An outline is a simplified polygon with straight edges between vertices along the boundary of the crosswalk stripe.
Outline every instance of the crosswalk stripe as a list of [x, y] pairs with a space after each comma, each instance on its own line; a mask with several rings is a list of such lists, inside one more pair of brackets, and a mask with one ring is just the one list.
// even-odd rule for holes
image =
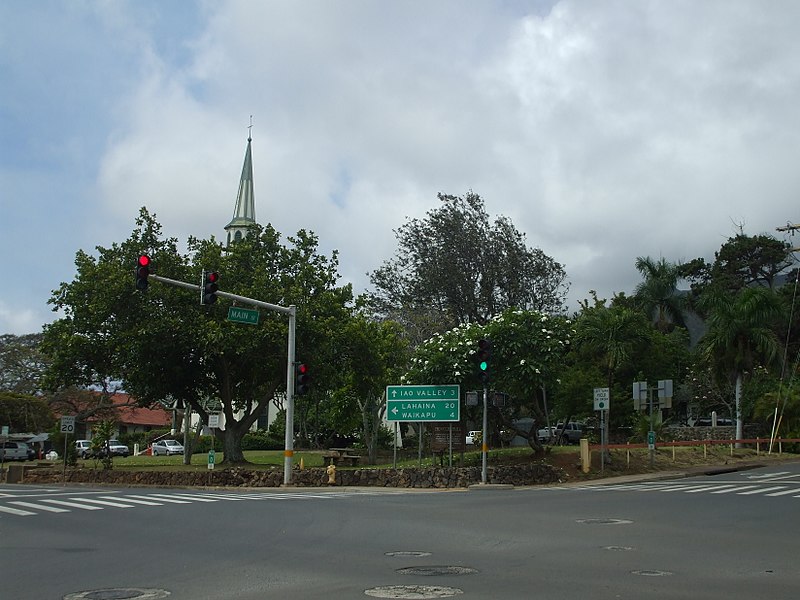
[[75, 502], [71, 502], [62, 500], [52, 499], [43, 499], [40, 501], [52, 504], [85, 510], [102, 510], [102, 507], [97, 506], [93, 506], [82, 504]]
[[132, 495], [127, 497], [144, 499], [157, 500], [160, 502], [164, 502], [176, 504], [189, 504], [190, 502], [186, 500], [182, 500], [161, 496], [156, 497], [155, 495]]
[[35, 515], [36, 513], [31, 512], [20, 509], [16, 509], [12, 507], [0, 505], [0, 512], [3, 512], [19, 516], [24, 516]]
[[129, 504], [124, 504], [119, 502], [113, 501], [103, 500], [92, 498], [70, 498], [70, 500], [75, 501], [87, 502], [91, 504], [98, 504], [104, 506], [119, 508], [133, 508], [133, 506]]
[[685, 490], [682, 490], [686, 493], [698, 493], [713, 490], [718, 488], [718, 486], [716, 485], [707, 485], [702, 487]]
[[[127, 496], [124, 497], [124, 502], [142, 505], [155, 506], [163, 506], [163, 503], [143, 500], [137, 499]], [[99, 498], [107, 500], [118, 500], [118, 497], [107, 496], [103, 496]]]
[[753, 488], [758, 486], [752, 485], [741, 485], [739, 486], [726, 486], [725, 485], [726, 489], [722, 489], [710, 492], [713, 494], [722, 494], [736, 492]]
[[192, 501], [203, 502], [216, 502], [222, 499], [220, 498], [208, 498], [201, 496], [197, 495], [183, 494], [153, 494], [152, 496], [157, 499], [170, 498], [174, 498]]
[[766, 492], [780, 490], [785, 489], [785, 486], [772, 486], [774, 487], [761, 488], [754, 490], [740, 492], [736, 495], [748, 495], [766, 493]]
[[796, 488], [791, 488], [787, 490], [780, 491], [767, 494], [765, 494], [766, 496], [773, 497], [787, 495], [800, 491], [800, 489]]
[[13, 501], [9, 503], [19, 506], [56, 513], [70, 512], [68, 509], [55, 507], [23, 501]]

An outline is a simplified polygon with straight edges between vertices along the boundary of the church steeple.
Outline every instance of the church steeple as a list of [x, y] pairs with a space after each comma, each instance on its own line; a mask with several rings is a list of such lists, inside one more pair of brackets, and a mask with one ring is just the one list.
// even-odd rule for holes
[[252, 139], [249, 133], [236, 203], [232, 220], [225, 228], [227, 235], [227, 244], [241, 240], [247, 235], [251, 227], [256, 224], [255, 215], [255, 205], [251, 145]]

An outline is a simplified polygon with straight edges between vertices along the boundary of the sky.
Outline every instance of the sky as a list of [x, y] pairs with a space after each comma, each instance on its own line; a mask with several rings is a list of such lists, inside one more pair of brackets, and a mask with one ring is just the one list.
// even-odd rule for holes
[[437, 207], [437, 194], [481, 194], [491, 217], [506, 215], [525, 236], [527, 242], [565, 266], [571, 311], [595, 289], [601, 298], [632, 291], [641, 278], [634, 265], [640, 255], [677, 262], [712, 255], [736, 233], [783, 235], [775, 228], [797, 222], [800, 186], [800, 3], [790, 0], [582, 0], [431, 1], [291, 0], [129, 0], [3, 0], [0, 9], [0, 254], [5, 257], [0, 305], [0, 334], [31, 334], [60, 316], [47, 304], [53, 289], [75, 277], [74, 255], [127, 240], [142, 206], [157, 216], [166, 237], [225, 239], [224, 227], [232, 218], [251, 117], [256, 219], [289, 236], [303, 227], [317, 233], [322, 253], [339, 252], [341, 281], [361, 292], [369, 289], [369, 274], [396, 254], [395, 229]]

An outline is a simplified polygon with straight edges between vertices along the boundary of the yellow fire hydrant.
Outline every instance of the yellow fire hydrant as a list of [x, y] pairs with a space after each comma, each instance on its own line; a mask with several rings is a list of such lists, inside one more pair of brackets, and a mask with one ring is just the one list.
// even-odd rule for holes
[[332, 464], [326, 468], [326, 472], [328, 476], [328, 485], [336, 485], [336, 467]]

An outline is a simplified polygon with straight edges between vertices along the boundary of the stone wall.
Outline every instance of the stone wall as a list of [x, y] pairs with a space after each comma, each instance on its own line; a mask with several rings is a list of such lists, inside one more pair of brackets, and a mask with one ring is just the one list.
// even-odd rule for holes
[[[227, 487], [280, 487], [283, 483], [283, 468], [253, 470], [241, 467], [208, 471], [147, 471], [76, 469], [67, 469], [66, 474], [67, 482], [73, 483], [168, 487], [220, 486]], [[481, 482], [481, 469], [477, 467], [439, 467], [431, 468], [373, 469], [338, 469], [336, 473], [336, 485], [409, 488], [461, 488]], [[531, 485], [560, 482], [560, 470], [549, 465], [539, 463], [527, 465], [487, 467], [487, 482], [493, 484]], [[292, 485], [302, 487], [328, 486], [328, 476], [325, 469], [319, 468], [295, 469], [292, 474]], [[63, 470], [50, 468], [26, 468], [23, 477], [23, 482], [29, 484], [62, 483], [64, 475]]]
[[[720, 426], [716, 427], [669, 427], [661, 430], [664, 439], [670, 441], [720, 440], [727, 440], [734, 439], [736, 431], [734, 426]], [[759, 425], [745, 425], [743, 431], [744, 439], [755, 439], [760, 435], [764, 436]]]

